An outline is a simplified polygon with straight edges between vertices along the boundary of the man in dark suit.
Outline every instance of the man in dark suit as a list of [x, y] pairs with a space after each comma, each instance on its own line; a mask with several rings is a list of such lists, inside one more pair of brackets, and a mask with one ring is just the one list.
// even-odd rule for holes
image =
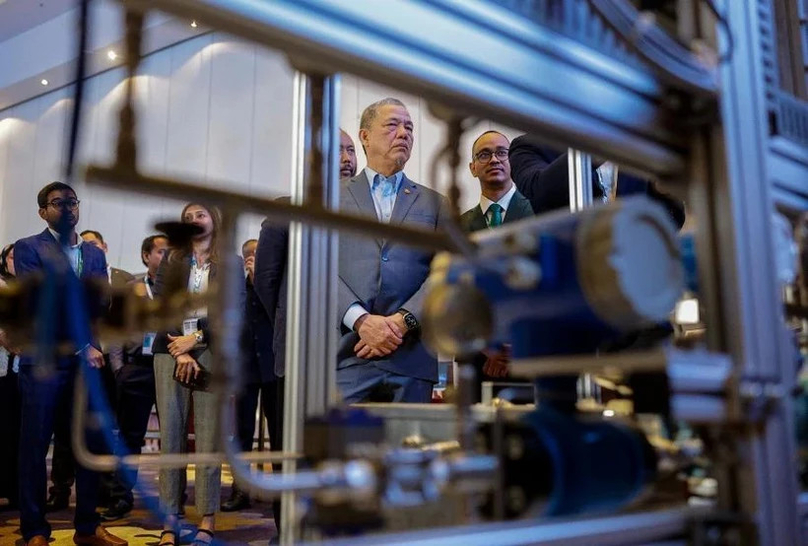
[[[274, 374], [276, 378], [274, 391], [268, 388], [264, 391], [263, 408], [268, 424], [270, 445], [272, 450], [278, 451], [282, 449], [285, 370], [288, 255], [288, 223], [274, 223], [268, 217], [262, 224], [255, 255], [254, 289], [269, 319], [269, 327], [262, 335], [272, 338], [272, 350], [274, 357]], [[276, 527], [280, 532], [280, 501], [275, 500], [272, 506]], [[278, 201], [290, 203], [290, 197], [282, 197]], [[273, 465], [273, 470], [277, 472], [281, 470], [280, 465]]]
[[[242, 255], [246, 272], [246, 296], [245, 325], [242, 338], [244, 383], [240, 395], [236, 398], [237, 416], [237, 428], [242, 452], [252, 451], [259, 394], [262, 401], [264, 415], [271, 423], [277, 412], [274, 402], [277, 391], [277, 378], [274, 367], [273, 332], [270, 317], [260, 300], [254, 285], [255, 276], [256, 250], [259, 240], [251, 239], [242, 244]], [[230, 498], [221, 505], [222, 512], [231, 512], [250, 507], [250, 497], [233, 482]], [[277, 438], [272, 437], [271, 442], [276, 442]]]
[[[54, 359], [55, 366], [49, 370], [40, 369], [31, 353], [22, 355], [19, 376], [22, 405], [20, 453], [20, 506], [22, 535], [28, 546], [46, 546], [51, 529], [45, 518], [46, 458], [51, 435], [55, 434], [64, 444], [69, 445], [74, 383], [80, 364], [80, 356], [84, 356], [93, 368], [104, 367], [103, 356], [98, 347], [88, 343], [85, 347], [69, 347], [70, 338], [67, 326], [72, 318], [64, 287], [57, 291], [53, 311], [56, 315], [55, 339], [58, 353]], [[79, 202], [73, 188], [60, 182], [54, 182], [44, 187], [37, 196], [39, 215], [49, 226], [42, 233], [16, 241], [14, 260], [17, 275], [21, 278], [43, 272], [48, 264], [54, 264], [58, 270], [65, 270], [64, 279], [72, 273], [83, 279], [106, 279], [106, 264], [104, 253], [91, 245], [84, 244], [74, 230], [79, 218]], [[125, 541], [110, 534], [99, 525], [99, 517], [95, 510], [98, 490], [98, 474], [80, 467], [76, 471], [77, 482], [74, 542], [78, 544], [105, 545], [127, 545]]]
[[[115, 375], [117, 387], [117, 419], [120, 430], [120, 438], [129, 453], [139, 454], [145, 441], [150, 415], [156, 399], [152, 347], [155, 333], [147, 333], [135, 342], [125, 348], [123, 366]], [[109, 506], [100, 514], [104, 521], [113, 521], [121, 518], [132, 510], [134, 501], [132, 490], [137, 477], [137, 468], [129, 470], [123, 469], [116, 471], [109, 491]], [[168, 238], [162, 235], [153, 235], [144, 239], [141, 246], [141, 261], [148, 268], [145, 274], [135, 277], [128, 286], [143, 285], [144, 298], [153, 299], [153, 288], [156, 278], [156, 272], [168, 248]]]
[[[468, 232], [495, 228], [505, 223], [511, 223], [534, 215], [530, 202], [518, 191], [511, 177], [511, 168], [508, 158], [510, 143], [503, 133], [494, 130], [484, 132], [472, 143], [472, 157], [469, 166], [472, 175], [479, 180], [481, 188], [480, 203], [460, 216], [461, 227]], [[479, 398], [481, 382], [494, 380], [507, 376], [508, 357], [507, 350], [479, 353], [471, 362], [478, 371], [474, 398]]]
[[[437, 381], [437, 357], [426, 350], [421, 338], [419, 319], [427, 278], [433, 253], [376, 238], [340, 234], [338, 295], [339, 325], [342, 336], [339, 342], [337, 382], [344, 400], [349, 403], [368, 401], [430, 402], [433, 384]], [[413, 123], [405, 106], [399, 100], [388, 98], [367, 106], [361, 117], [359, 138], [367, 158], [367, 166], [358, 176], [341, 182], [340, 207], [343, 212], [369, 216], [381, 222], [437, 230], [448, 216], [446, 199], [440, 194], [408, 179], [402, 170], [409, 159], [413, 144]]]
[[[568, 156], [543, 145], [533, 135], [522, 135], [512, 141], [509, 156], [513, 179], [518, 189], [530, 202], [536, 214], [569, 207]], [[615, 192], [617, 196], [644, 194], [658, 202], [666, 208], [671, 218], [679, 228], [684, 224], [685, 212], [683, 203], [660, 191], [653, 182], [620, 171], [617, 166], [608, 161], [602, 162], [593, 161], [592, 177], [593, 197], [598, 200]]]
[[486, 131], [475, 140], [472, 146], [472, 157], [469, 168], [473, 176], [479, 180], [481, 188], [480, 203], [460, 216], [461, 226], [469, 232], [498, 227], [500, 225], [533, 216], [533, 211], [530, 203], [516, 188], [511, 177], [511, 168], [508, 160], [509, 142], [506, 136], [496, 131]]

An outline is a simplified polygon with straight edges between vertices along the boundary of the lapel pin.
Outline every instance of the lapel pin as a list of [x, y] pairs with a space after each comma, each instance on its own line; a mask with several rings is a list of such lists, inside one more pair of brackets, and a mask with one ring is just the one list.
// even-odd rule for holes
[[405, 194], [410, 194], [411, 192], [412, 191], [408, 188], [405, 188], [404, 191]]

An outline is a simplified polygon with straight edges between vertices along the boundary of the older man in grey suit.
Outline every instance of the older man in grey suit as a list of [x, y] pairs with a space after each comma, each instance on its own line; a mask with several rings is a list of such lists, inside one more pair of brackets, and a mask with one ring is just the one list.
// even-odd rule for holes
[[[368, 401], [429, 402], [433, 385], [437, 380], [437, 359], [422, 343], [419, 322], [426, 280], [433, 254], [405, 245], [371, 237], [363, 238], [341, 234], [339, 256], [339, 325], [342, 335], [339, 343], [337, 381], [344, 400], [350, 403]], [[395, 99], [386, 98], [367, 107], [361, 116], [359, 138], [367, 158], [367, 167], [354, 178], [342, 180], [340, 206], [342, 211], [373, 216], [381, 222], [437, 230], [449, 214], [445, 198], [436, 192], [412, 181], [404, 175], [403, 169], [410, 156], [414, 140], [412, 120], [404, 104]]]

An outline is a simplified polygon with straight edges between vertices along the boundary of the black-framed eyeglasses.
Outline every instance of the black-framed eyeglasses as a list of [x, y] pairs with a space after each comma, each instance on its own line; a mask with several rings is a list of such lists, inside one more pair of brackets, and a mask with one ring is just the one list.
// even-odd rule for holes
[[488, 150], [484, 150], [479, 152], [474, 156], [476, 160], [482, 163], [488, 163], [495, 156], [500, 161], [507, 161], [509, 153], [507, 149], [500, 149], [493, 152]]
[[76, 199], [63, 200], [59, 199], [54, 199], [46, 204], [56, 209], [63, 209], [75, 210], [79, 208], [80, 201]]

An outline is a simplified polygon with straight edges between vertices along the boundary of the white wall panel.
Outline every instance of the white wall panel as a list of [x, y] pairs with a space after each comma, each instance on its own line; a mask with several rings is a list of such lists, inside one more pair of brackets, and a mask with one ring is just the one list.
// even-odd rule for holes
[[5, 226], [5, 237], [8, 242], [42, 231], [45, 227], [37, 214], [36, 195], [43, 184], [33, 179], [34, 162], [38, 160], [35, 155], [37, 126], [41, 112], [42, 100], [31, 100], [12, 109], [12, 135], [8, 146], [4, 182], [3, 222]]

